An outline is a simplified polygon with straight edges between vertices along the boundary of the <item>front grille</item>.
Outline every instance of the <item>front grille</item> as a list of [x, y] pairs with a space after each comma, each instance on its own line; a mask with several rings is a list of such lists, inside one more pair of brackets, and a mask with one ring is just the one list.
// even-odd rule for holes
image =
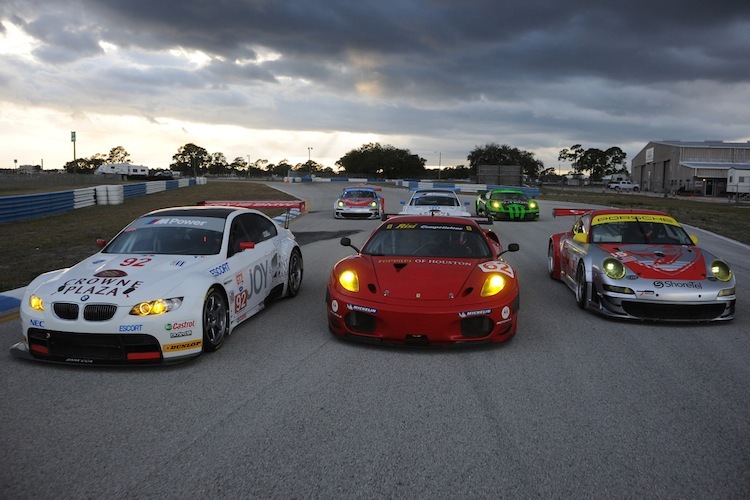
[[492, 332], [494, 325], [493, 320], [488, 316], [474, 316], [476, 317], [465, 318], [461, 320], [461, 332], [462, 336], [470, 338], [478, 338], [488, 336]]
[[718, 319], [724, 312], [727, 306], [723, 303], [718, 303], [701, 305], [691, 304], [687, 305], [675, 304], [656, 304], [622, 300], [622, 309], [628, 314], [641, 319], [654, 320], [681, 321], [696, 321]]
[[374, 332], [376, 325], [376, 321], [375, 317], [369, 314], [358, 311], [352, 311], [345, 315], [345, 323], [348, 328], [356, 332], [369, 334]]
[[70, 320], [74, 320], [78, 318], [79, 308], [78, 304], [72, 303], [65, 303], [57, 302], [53, 304], [53, 308], [55, 315], [61, 319]]
[[[28, 331], [29, 349], [32, 354], [51, 361], [72, 361], [90, 363], [118, 364], [127, 362], [127, 355], [134, 353], [161, 353], [160, 345], [157, 340], [149, 334], [83, 334], [36, 329], [32, 328]], [[159, 359], [149, 360], [153, 362], [161, 362], [160, 355]], [[39, 354], [46, 351], [46, 355]]]
[[88, 321], [106, 321], [111, 319], [115, 314], [118, 306], [109, 304], [87, 304], [84, 309], [84, 319]]

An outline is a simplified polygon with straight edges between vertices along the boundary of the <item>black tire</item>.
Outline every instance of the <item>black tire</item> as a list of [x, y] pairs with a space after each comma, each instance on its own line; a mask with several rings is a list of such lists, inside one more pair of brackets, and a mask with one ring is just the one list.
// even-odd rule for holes
[[301, 253], [299, 248], [294, 248], [290, 256], [288, 268], [287, 289], [286, 297], [293, 297], [297, 295], [301, 286], [303, 275], [303, 262]]
[[217, 286], [212, 286], [208, 291], [204, 300], [203, 313], [203, 346], [204, 352], [213, 352], [219, 349], [223, 345], [224, 341], [228, 334], [229, 324], [229, 312], [226, 298], [221, 289]]
[[633, 190], [633, 192], [638, 192], [639, 190], [639, 188], [638, 187], [634, 187]]
[[556, 280], [560, 280], [559, 274], [555, 274], [555, 266], [554, 249], [551, 240], [548, 246], [548, 272], [551, 279]]
[[576, 274], [575, 297], [579, 308], [584, 309], [587, 307], [588, 301], [587, 294], [588, 296], [588, 284], [586, 281], [585, 269], [583, 264], [580, 262]]

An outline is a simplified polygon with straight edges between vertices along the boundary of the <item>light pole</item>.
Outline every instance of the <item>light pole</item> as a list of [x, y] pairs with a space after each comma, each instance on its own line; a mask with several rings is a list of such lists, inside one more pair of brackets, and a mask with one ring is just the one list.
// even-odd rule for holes
[[438, 175], [438, 180], [440, 180], [441, 176], [441, 168], [442, 152], [435, 152], [439, 154], [439, 158]]
[[311, 151], [313, 148], [311, 147], [306, 148], [308, 149], [308, 164], [311, 160]]

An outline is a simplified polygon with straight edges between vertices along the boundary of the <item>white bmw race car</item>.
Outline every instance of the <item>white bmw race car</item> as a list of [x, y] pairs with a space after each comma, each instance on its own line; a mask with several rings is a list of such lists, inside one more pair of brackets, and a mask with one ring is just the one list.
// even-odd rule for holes
[[399, 215], [436, 215], [449, 216], [472, 217], [468, 210], [469, 202], [462, 203], [455, 191], [450, 189], [432, 188], [421, 188], [413, 191], [411, 198], [408, 202], [402, 201], [403, 207]]
[[[168, 207], [151, 212], [135, 220], [104, 246], [102, 250], [72, 267], [43, 274], [29, 284], [20, 306], [23, 340], [11, 348], [11, 353], [19, 357], [53, 362], [108, 365], [169, 363], [219, 349], [234, 327], [263, 309], [268, 300], [277, 297], [293, 297], [299, 292], [303, 275], [302, 253], [291, 231], [257, 210], [232, 206]], [[273, 206], [291, 208], [301, 202], [273, 202]]]

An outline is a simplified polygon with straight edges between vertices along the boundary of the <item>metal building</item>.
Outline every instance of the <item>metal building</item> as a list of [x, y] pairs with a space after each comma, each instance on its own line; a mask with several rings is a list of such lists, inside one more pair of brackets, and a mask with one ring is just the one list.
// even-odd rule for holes
[[750, 171], [750, 142], [689, 141], [666, 140], [649, 142], [631, 161], [631, 178], [646, 191], [676, 193], [680, 192], [706, 196], [726, 196], [730, 170]]

